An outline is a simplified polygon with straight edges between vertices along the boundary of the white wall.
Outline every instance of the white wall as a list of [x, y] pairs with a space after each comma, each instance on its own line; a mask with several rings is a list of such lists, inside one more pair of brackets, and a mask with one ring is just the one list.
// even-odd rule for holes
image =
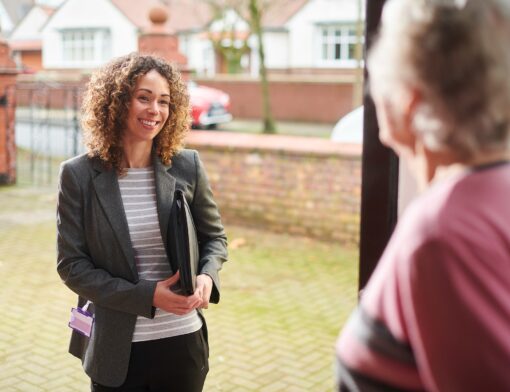
[[[138, 42], [137, 29], [122, 13], [107, 0], [69, 0], [61, 6], [56, 14], [54, 14], [42, 31], [43, 41], [43, 64], [44, 68], [69, 68], [69, 66], [63, 64], [63, 58], [62, 41], [59, 30], [73, 28], [105, 28], [110, 29], [111, 37], [111, 57], [116, 57], [137, 50]], [[87, 66], [96, 67], [102, 64], [87, 64]], [[82, 68], [83, 66], [76, 65], [76, 68]]]
[[0, 1], [0, 26], [1, 32], [4, 37], [10, 33], [10, 32], [14, 27], [14, 25], [11, 19], [5, 9], [2, 3]]
[[[290, 66], [290, 55], [289, 34], [285, 31], [280, 32], [267, 32], [263, 34], [263, 40], [265, 52], [266, 63], [266, 67], [271, 68], [286, 68]], [[253, 50], [252, 55], [258, 55], [256, 46]]]
[[[358, 18], [358, 0], [311, 0], [286, 24], [289, 31], [290, 61], [290, 67], [302, 67], [306, 68], [320, 66], [317, 61], [320, 52], [317, 24], [340, 23], [355, 23]], [[364, 15], [364, 9], [361, 14]]]
[[12, 32], [8, 40], [37, 40], [41, 39], [40, 29], [48, 19], [48, 14], [39, 7], [35, 6], [29, 12], [21, 21]]
[[179, 51], [188, 58], [188, 68], [195, 71], [199, 76], [212, 76], [216, 73], [215, 64], [215, 58], [214, 49], [212, 43], [207, 39], [203, 33], [188, 33], [179, 35]]

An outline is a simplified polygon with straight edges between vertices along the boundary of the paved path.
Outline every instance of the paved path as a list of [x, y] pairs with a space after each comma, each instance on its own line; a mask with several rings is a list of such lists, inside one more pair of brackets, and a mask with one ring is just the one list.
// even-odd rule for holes
[[[341, 248], [326, 244], [319, 244], [310, 240], [229, 227], [231, 258], [222, 275], [223, 287], [221, 304], [206, 311], [210, 332], [211, 353], [210, 364], [211, 369], [204, 391], [333, 391], [333, 345], [336, 334], [355, 303], [356, 269], [354, 252], [344, 254]], [[75, 302], [75, 296], [60, 281], [55, 269], [54, 193], [15, 188], [7, 190], [0, 188], [0, 299], [0, 391], [88, 391], [88, 380], [83, 374], [79, 361], [67, 353], [69, 309]]]

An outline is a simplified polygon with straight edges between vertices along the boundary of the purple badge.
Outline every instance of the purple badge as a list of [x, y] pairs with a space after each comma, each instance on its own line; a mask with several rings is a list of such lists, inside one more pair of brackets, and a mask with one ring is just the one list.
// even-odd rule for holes
[[83, 309], [78, 307], [79, 308], [71, 308], [71, 318], [69, 322], [69, 327], [81, 334], [85, 336], [90, 337], [92, 328], [94, 322], [94, 318], [92, 314], [86, 310], [89, 303], [87, 303]]

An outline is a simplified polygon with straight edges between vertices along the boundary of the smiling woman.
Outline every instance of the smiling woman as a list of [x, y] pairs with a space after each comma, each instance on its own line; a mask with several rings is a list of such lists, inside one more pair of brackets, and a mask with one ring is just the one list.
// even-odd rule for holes
[[[177, 71], [163, 60], [150, 56], [132, 54], [114, 60], [92, 76], [84, 97], [82, 122], [88, 153], [65, 162], [61, 166], [57, 214], [58, 261], [57, 269], [64, 283], [78, 295], [78, 306], [73, 312], [70, 352], [82, 360], [85, 371], [91, 380], [92, 391], [135, 391], [158, 390], [201, 391], [208, 371], [208, 349], [206, 324], [201, 309], [219, 301], [219, 284], [218, 273], [227, 255], [224, 229], [205, 173], [196, 151], [182, 149], [182, 141], [189, 128], [189, 99], [186, 87]], [[179, 295], [170, 289], [179, 279], [179, 272], [172, 269], [169, 257], [170, 215], [174, 193], [181, 190], [188, 203], [195, 223], [200, 250], [195, 292], [188, 296]]]
[[[137, 130], [133, 125], [141, 119], [136, 116], [147, 115], [144, 119], [154, 121], [156, 117], [161, 117], [165, 111], [167, 118], [161, 120], [159, 129], [151, 139], [154, 148], [164, 164], [169, 164], [173, 155], [181, 148], [184, 137], [189, 128], [190, 119], [188, 90], [180, 75], [166, 62], [150, 56], [129, 55], [113, 61], [99, 70], [92, 76], [83, 100], [82, 111], [82, 122], [85, 144], [89, 152], [89, 156], [96, 155], [108, 166], [115, 168], [120, 174], [125, 167], [125, 142], [130, 140], [125, 129]], [[148, 109], [145, 113], [141, 113], [142, 107]]]

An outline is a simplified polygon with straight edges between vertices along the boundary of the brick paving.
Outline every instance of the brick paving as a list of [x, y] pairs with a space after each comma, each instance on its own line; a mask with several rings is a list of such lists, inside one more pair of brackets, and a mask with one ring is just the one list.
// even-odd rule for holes
[[[204, 391], [333, 391], [333, 343], [340, 327], [355, 303], [356, 278], [355, 251], [344, 253], [340, 247], [300, 238], [270, 234], [234, 227], [227, 227], [231, 244], [236, 244], [230, 252], [231, 256], [222, 275], [222, 302], [206, 311], [210, 332], [210, 371]], [[75, 295], [61, 283], [55, 269], [54, 191], [39, 191], [28, 188], [0, 188], [0, 275], [3, 279], [0, 288], [0, 391], [89, 391], [88, 380], [82, 371], [79, 361], [67, 353], [69, 309], [75, 304]]]

